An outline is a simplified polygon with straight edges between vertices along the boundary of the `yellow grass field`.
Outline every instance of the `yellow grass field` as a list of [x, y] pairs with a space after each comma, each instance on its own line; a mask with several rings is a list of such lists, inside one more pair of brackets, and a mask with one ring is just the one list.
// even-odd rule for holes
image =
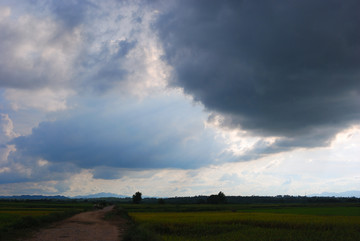
[[252, 212], [210, 211], [212, 212], [135, 212], [129, 213], [133, 220], [143, 228], [153, 231], [161, 240], [235, 240], [247, 240], [251, 241], [258, 240], [297, 240], [301, 241], [312, 240], [337, 240], [360, 240], [360, 216], [319, 215], [306, 215], [286, 213]]

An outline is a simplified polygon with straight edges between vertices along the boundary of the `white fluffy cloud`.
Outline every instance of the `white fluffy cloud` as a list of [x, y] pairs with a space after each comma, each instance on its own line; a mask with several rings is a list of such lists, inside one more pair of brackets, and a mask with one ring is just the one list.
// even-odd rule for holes
[[65, 110], [69, 107], [67, 103], [67, 98], [72, 95], [73, 91], [65, 90], [55, 90], [46, 88], [44, 89], [29, 90], [23, 89], [7, 89], [4, 96], [5, 96], [6, 100], [10, 102], [11, 108], [16, 111], [21, 110], [35, 109], [47, 112], [52, 112], [56, 111]]
[[13, 123], [8, 114], [0, 113], [0, 134], [1, 132], [0, 139], [0, 143], [4, 143], [7, 141], [19, 136], [18, 134], [14, 132], [14, 128]]
[[[2, 44], [0, 48], [0, 87], [6, 90], [5, 97], [14, 109], [36, 108], [45, 111], [63, 110], [67, 108], [67, 99], [75, 93], [84, 94], [89, 92], [103, 95], [110, 92], [116, 95], [126, 96], [130, 94], [142, 97], [158, 92], [164, 88], [170, 69], [161, 59], [162, 51], [155, 34], [150, 27], [156, 16], [156, 12], [135, 3], [129, 4], [113, 1], [96, 2], [85, 8], [79, 3], [65, 4], [65, 6], [56, 2], [51, 2], [50, 7], [44, 9], [44, 14], [22, 13], [12, 16], [10, 7], [1, 7], [0, 38]], [[71, 15], [66, 14], [71, 10], [76, 12]]]
[[7, 10], [8, 16], [2, 18], [0, 25], [1, 34], [0, 39], [2, 43], [0, 49], [1, 53], [0, 62], [0, 87], [6, 88], [8, 87], [24, 89], [34, 89], [46, 87], [61, 88], [68, 85], [75, 67], [74, 62], [80, 47], [81, 39], [80, 29], [75, 29], [71, 31], [65, 31], [59, 24], [49, 17], [40, 18], [32, 15], [24, 15], [16, 17], [11, 17], [10, 10]]
[[13, 126], [13, 122], [7, 114], [0, 113], [0, 173], [7, 172], [10, 170], [7, 166], [3, 165], [7, 163], [8, 157], [10, 153], [16, 150], [14, 146], [12, 145], [8, 145], [8, 141], [9, 141], [18, 136], [20, 136], [18, 134], [14, 132]]

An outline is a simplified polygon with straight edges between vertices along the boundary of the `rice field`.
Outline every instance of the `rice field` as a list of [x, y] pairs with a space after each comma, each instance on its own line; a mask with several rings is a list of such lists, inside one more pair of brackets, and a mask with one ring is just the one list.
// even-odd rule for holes
[[173, 212], [146, 212], [146, 209], [141, 212], [130, 212], [129, 215], [138, 225], [139, 229], [145, 229], [150, 231], [161, 240], [201, 240], [232, 240], [236, 241], [241, 240], [249, 241], [260, 240], [277, 241], [284, 240], [289, 241], [294, 240], [305, 241], [309, 240], [344, 241], [360, 240], [360, 206], [337, 206], [331, 207], [327, 206], [307, 207], [287, 207], [275, 206], [272, 208], [252, 208], [246, 209], [245, 206], [239, 206], [239, 209], [219, 211]]

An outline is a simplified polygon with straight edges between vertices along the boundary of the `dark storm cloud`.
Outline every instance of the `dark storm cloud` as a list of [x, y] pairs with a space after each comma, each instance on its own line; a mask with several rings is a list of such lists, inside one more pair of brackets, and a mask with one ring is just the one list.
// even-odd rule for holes
[[[45, 159], [52, 163], [72, 163], [82, 168], [92, 168], [102, 166], [108, 167], [131, 168], [194, 168], [216, 162], [224, 146], [215, 141], [213, 132], [204, 129], [201, 119], [197, 121], [187, 118], [190, 116], [194, 117], [197, 113], [190, 108], [186, 108], [181, 102], [172, 102], [168, 97], [166, 103], [161, 99], [159, 104], [149, 100], [145, 105], [132, 105], [128, 110], [106, 112], [100, 111], [78, 114], [73, 113], [71, 118], [49, 122], [41, 122], [38, 127], [33, 129], [31, 135], [15, 138], [12, 143], [16, 145], [16, 153], [36, 159]], [[97, 177], [102, 174], [96, 173]]]
[[160, 16], [155, 26], [165, 50], [165, 58], [174, 68], [174, 76], [170, 82], [170, 86], [180, 86], [197, 100], [203, 103], [208, 110], [222, 114], [225, 118], [223, 126], [240, 127], [258, 135], [266, 136], [271, 135], [285, 137], [272, 147], [283, 150], [290, 147], [324, 145], [339, 130], [359, 121], [360, 117], [360, 30], [359, 1], [351, 0], [342, 1], [338, 0], [272, 1], [177, 1], [171, 9]]
[[340, 128], [332, 127], [330, 130], [323, 127], [311, 131], [296, 135], [295, 137], [282, 137], [273, 142], [271, 142], [264, 140], [260, 140], [254, 144], [254, 145], [235, 160], [236, 161], [249, 161], [258, 159], [264, 157], [268, 155], [286, 151], [290, 151], [295, 148], [309, 148], [314, 147], [327, 146], [331, 143], [332, 137], [336, 132], [340, 131]]

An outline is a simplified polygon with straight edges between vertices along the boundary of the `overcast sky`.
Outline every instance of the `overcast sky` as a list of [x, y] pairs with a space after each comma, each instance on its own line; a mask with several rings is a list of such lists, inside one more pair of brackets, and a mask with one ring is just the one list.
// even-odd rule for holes
[[0, 0], [0, 195], [38, 194], [71, 196], [105, 192], [127, 195], [140, 191], [146, 196], [172, 196], [207, 195], [222, 191], [227, 195], [303, 195], [326, 192], [341, 192], [360, 189], [360, 57], [360, 2], [356, 0], [311, 0], [293, 1], [283, 0], [237, 1], [176, 0], [172, 1], [64, 0]]

